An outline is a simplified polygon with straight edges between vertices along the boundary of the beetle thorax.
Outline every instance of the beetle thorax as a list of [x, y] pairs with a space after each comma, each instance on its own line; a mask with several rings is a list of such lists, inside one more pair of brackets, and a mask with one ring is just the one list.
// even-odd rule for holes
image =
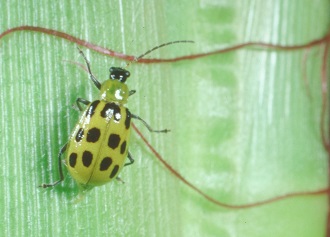
[[129, 95], [129, 91], [127, 85], [117, 80], [114, 80], [111, 79], [107, 80], [102, 83], [100, 91], [101, 99], [108, 102], [114, 102], [120, 104], [125, 104], [127, 103], [127, 99]]

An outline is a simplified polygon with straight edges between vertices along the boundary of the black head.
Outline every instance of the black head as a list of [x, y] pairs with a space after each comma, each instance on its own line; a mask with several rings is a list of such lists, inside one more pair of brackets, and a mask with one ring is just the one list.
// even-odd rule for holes
[[117, 80], [121, 82], [125, 83], [126, 79], [130, 76], [130, 72], [124, 69], [117, 67], [111, 67], [109, 71], [110, 71], [110, 79]]

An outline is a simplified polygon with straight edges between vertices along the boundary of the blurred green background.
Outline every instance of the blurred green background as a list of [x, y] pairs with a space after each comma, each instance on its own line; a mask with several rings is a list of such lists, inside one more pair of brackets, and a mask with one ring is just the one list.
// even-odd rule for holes
[[[133, 134], [130, 150], [136, 161], [135, 165], [125, 168], [120, 176], [126, 183], [115, 182], [94, 189], [74, 205], [78, 191], [71, 177], [67, 176], [62, 185], [50, 190], [40, 190], [37, 185], [58, 179], [56, 157], [59, 149], [66, 141], [80, 114], [71, 107], [78, 96], [90, 100], [97, 97], [97, 92], [85, 72], [64, 60], [83, 62], [73, 43], [39, 33], [19, 32], [7, 36], [0, 41], [0, 109], [2, 116], [0, 131], [1, 140], [0, 211], [3, 220], [0, 224], [0, 236], [122, 236], [271, 237], [321, 237], [325, 236], [327, 196], [297, 197], [251, 209], [233, 210], [218, 207], [203, 199], [165, 170], [137, 136]], [[308, 62], [301, 64], [306, 52], [280, 52], [251, 49], [189, 61], [152, 65], [132, 64], [129, 68], [131, 75], [127, 86], [138, 91], [127, 104], [131, 111], [145, 119], [155, 128], [170, 128], [171, 134], [149, 134], [142, 124], [135, 123], [164, 158], [181, 172], [183, 176], [217, 199], [230, 204], [246, 204], [297, 191], [317, 190], [327, 186], [327, 155], [323, 148], [320, 136], [320, 121], [321, 99], [320, 70], [322, 47], [308, 51]], [[258, 41], [289, 45], [302, 44], [323, 36], [329, 29], [329, 1], [287, 0], [265, 1], [194, 0], [126, 1], [47, 1], [20, 0], [2, 2], [0, 12], [0, 31], [20, 25], [40, 26], [58, 30], [123, 53], [138, 55], [159, 44], [178, 39], [195, 40], [195, 44], [173, 45], [156, 51], [148, 57], [168, 58], [209, 51], [248, 41]], [[82, 48], [91, 62], [93, 73], [101, 80], [108, 78], [109, 66], [125, 66], [125, 62], [104, 56]], [[309, 85], [307, 88], [302, 76], [305, 67]]]

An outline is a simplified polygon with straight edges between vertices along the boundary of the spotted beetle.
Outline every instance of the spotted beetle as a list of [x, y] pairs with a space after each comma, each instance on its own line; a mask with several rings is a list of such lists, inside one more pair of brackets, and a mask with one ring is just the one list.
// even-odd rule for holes
[[[102, 185], [109, 182], [115, 178], [119, 180], [118, 175], [124, 166], [131, 165], [134, 161], [128, 149], [130, 135], [131, 119], [136, 119], [142, 122], [150, 132], [168, 133], [170, 130], [166, 129], [162, 130], [154, 130], [140, 117], [131, 113], [125, 106], [129, 97], [137, 91], [133, 90], [129, 90], [125, 82], [130, 75], [129, 71], [119, 67], [110, 67], [110, 78], [101, 84], [96, 78], [91, 71], [90, 64], [83, 52], [78, 48], [79, 52], [85, 61], [90, 78], [94, 84], [100, 91], [100, 98], [92, 102], [81, 98], [76, 99], [76, 104], [79, 110], [83, 111], [79, 121], [75, 127], [71, 135], [69, 140], [61, 149], [58, 156], [58, 163], [60, 176], [59, 180], [53, 183], [39, 185], [44, 188], [55, 186], [64, 180], [61, 156], [66, 153], [65, 163], [70, 174], [73, 178], [83, 190], [88, 190], [96, 186]], [[135, 61], [137, 61], [154, 50], [167, 45], [175, 43], [184, 43], [192, 41], [173, 41], [157, 46], [136, 58]], [[82, 105], [86, 105], [87, 107], [84, 111]], [[126, 157], [128, 157], [128, 161], [126, 163]]]

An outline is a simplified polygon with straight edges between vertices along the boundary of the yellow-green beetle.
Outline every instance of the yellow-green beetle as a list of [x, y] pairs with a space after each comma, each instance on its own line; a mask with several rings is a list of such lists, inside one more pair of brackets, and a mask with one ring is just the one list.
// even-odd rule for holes
[[[115, 178], [119, 179], [117, 176], [123, 167], [132, 164], [134, 160], [128, 150], [128, 146], [130, 134], [131, 118], [138, 119], [152, 132], [167, 132], [170, 130], [154, 130], [140, 117], [133, 114], [124, 106], [127, 102], [128, 97], [136, 92], [133, 90], [129, 91], [125, 81], [131, 74], [123, 68], [115, 67], [110, 67], [110, 78], [101, 84], [94, 76], [91, 71], [89, 63], [82, 51], [78, 50], [85, 60], [90, 78], [94, 84], [100, 91], [100, 99], [92, 102], [78, 97], [76, 101], [79, 110], [83, 112], [79, 121], [71, 135], [69, 140], [61, 149], [58, 156], [58, 160], [60, 179], [53, 183], [39, 185], [44, 188], [52, 187], [60, 183], [64, 179], [61, 156], [66, 152], [66, 157], [65, 162], [68, 168], [70, 174], [82, 189], [87, 190], [92, 188], [109, 182]], [[157, 48], [173, 43], [173, 42], [158, 46], [137, 58], [140, 58]], [[88, 106], [84, 111], [81, 104]], [[128, 161], [126, 163], [126, 157], [128, 157]]]

